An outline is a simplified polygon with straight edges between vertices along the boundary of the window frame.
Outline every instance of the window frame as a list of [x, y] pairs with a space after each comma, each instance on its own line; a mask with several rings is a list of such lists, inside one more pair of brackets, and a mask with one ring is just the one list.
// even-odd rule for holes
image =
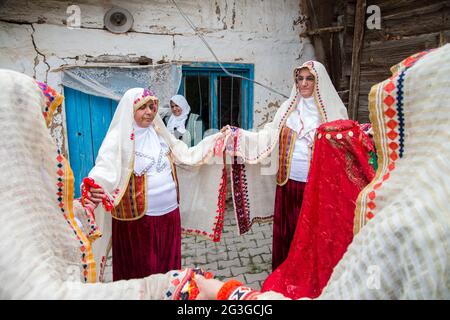
[[[190, 62], [182, 65], [182, 79], [178, 93], [184, 95], [185, 91], [184, 80], [183, 81], [185, 75], [195, 75], [200, 74], [209, 76], [210, 98], [212, 105], [210, 109], [210, 122], [209, 126], [212, 128], [219, 129], [218, 126], [218, 76], [229, 76], [222, 69], [218, 63], [214, 62]], [[253, 83], [248, 80], [242, 79], [241, 86], [242, 97], [241, 98], [242, 112], [241, 125], [243, 129], [251, 129], [253, 125]], [[223, 67], [230, 73], [235, 73], [252, 80], [254, 79], [254, 64], [234, 63], [222, 63]]]

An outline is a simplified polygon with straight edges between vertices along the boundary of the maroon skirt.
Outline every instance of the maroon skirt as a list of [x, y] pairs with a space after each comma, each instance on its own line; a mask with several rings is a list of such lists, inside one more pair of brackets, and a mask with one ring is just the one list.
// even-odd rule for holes
[[292, 239], [294, 235], [302, 203], [304, 190], [306, 183], [289, 179], [285, 185], [281, 186], [277, 186], [276, 191], [274, 211], [273, 232], [272, 259], [272, 270], [275, 270], [287, 257]]
[[113, 281], [141, 278], [158, 273], [165, 273], [170, 270], [174, 270], [181, 269], [181, 231], [180, 212], [178, 208], [169, 213], [161, 216], [149, 216], [145, 215], [140, 219], [132, 221], [121, 221], [113, 219], [112, 227]]

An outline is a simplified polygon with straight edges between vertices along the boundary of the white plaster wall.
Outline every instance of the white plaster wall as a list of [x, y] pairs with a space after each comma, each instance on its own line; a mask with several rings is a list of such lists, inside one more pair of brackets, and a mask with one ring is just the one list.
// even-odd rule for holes
[[[52, 0], [30, 1], [21, 0], [15, 1], [0, 1], [0, 67], [12, 69], [25, 73], [60, 89], [60, 72], [51, 72], [63, 64], [84, 64], [87, 56], [96, 57], [104, 55], [112, 55], [126, 58], [145, 56], [157, 61], [205, 61], [215, 62], [213, 56], [191, 29], [170, 0], [87, 1], [60, 1]], [[176, 0], [180, 7], [204, 35], [208, 42], [222, 62], [254, 63], [255, 67], [255, 80], [263, 83], [289, 96], [292, 85], [292, 71], [294, 67], [315, 56], [310, 42], [299, 37], [304, 27], [299, 21], [301, 16], [298, 0]], [[277, 108], [286, 99], [255, 84], [254, 89], [254, 126], [259, 127], [271, 119]], [[130, 11], [134, 18], [132, 31], [122, 35], [113, 34], [103, 28], [103, 15], [114, 5], [120, 6]], [[77, 4], [81, 10], [81, 29], [70, 29], [64, 24], [69, 14], [65, 12], [71, 4]]]
[[37, 58], [37, 54], [32, 43], [32, 36], [33, 31], [31, 25], [20, 25], [0, 22], [0, 66], [4, 68], [9, 68], [33, 76], [35, 75], [34, 65]]

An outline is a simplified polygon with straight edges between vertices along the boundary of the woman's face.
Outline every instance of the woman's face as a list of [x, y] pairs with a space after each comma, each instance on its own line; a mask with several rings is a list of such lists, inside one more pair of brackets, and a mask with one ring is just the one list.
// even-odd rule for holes
[[312, 97], [315, 84], [315, 79], [313, 74], [306, 68], [302, 68], [299, 73], [298, 72], [295, 82], [296, 80], [296, 85], [299, 92], [303, 98], [307, 98]]
[[139, 107], [134, 114], [134, 118], [136, 123], [139, 127], [145, 128], [150, 126], [150, 125], [154, 119], [157, 113], [158, 107], [157, 103], [154, 101], [150, 100], [145, 104]]
[[181, 107], [180, 107], [172, 101], [170, 101], [171, 110], [173, 115], [176, 116], [180, 116], [182, 112], [182, 111]]

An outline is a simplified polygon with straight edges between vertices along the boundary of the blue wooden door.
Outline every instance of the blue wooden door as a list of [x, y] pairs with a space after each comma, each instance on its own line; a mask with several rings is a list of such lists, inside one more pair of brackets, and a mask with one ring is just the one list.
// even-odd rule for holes
[[95, 164], [98, 151], [107, 132], [118, 103], [114, 100], [92, 96], [70, 88], [64, 87], [65, 102], [67, 130], [70, 163], [74, 174], [75, 182], [75, 197], [80, 197], [80, 185], [82, 180], [89, 172]]

